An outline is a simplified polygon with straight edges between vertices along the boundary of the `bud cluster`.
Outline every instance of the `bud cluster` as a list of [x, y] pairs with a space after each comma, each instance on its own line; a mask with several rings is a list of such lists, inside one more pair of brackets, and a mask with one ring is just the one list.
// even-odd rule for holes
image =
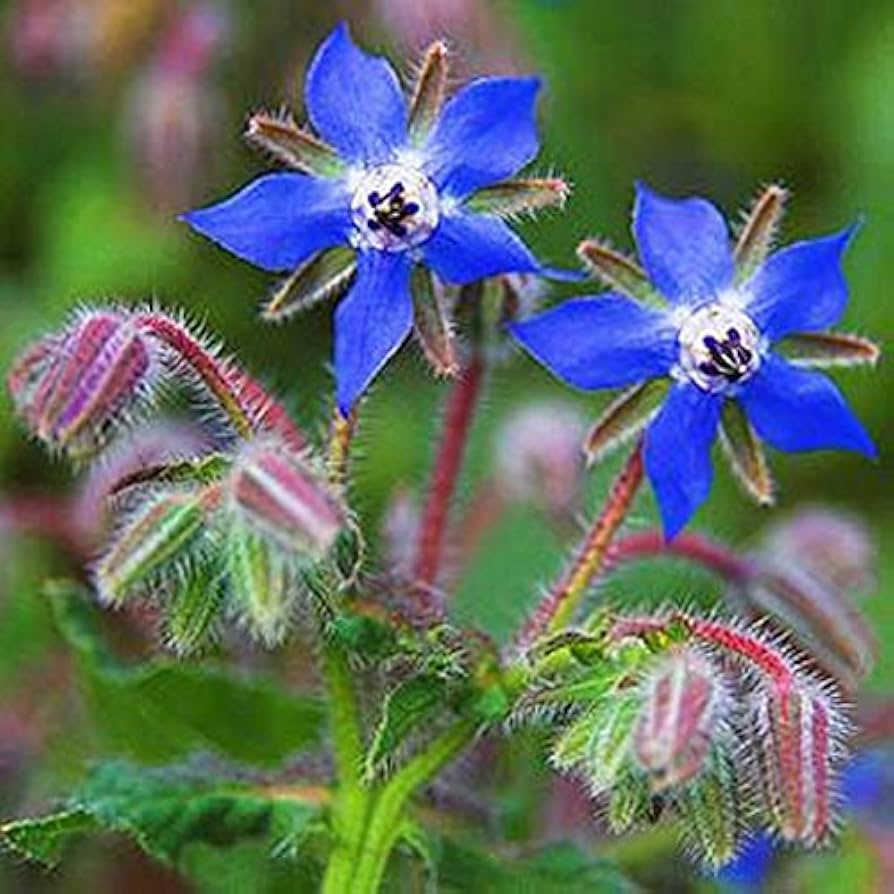
[[95, 465], [88, 503], [96, 514], [107, 496], [117, 511], [116, 530], [93, 567], [97, 591], [104, 603], [117, 605], [136, 595], [161, 597], [166, 608], [165, 627], [171, 646], [183, 653], [198, 649], [212, 637], [221, 614], [242, 619], [253, 635], [269, 645], [282, 639], [303, 591], [302, 573], [327, 558], [346, 523], [346, 510], [330, 488], [305, 439], [283, 408], [255, 381], [180, 320], [152, 309], [115, 308], [82, 310], [59, 332], [46, 336], [22, 354], [7, 382], [19, 413], [37, 438], [77, 459], [89, 457], [106, 448], [113, 437], [158, 404], [162, 393], [180, 384], [204, 411], [209, 405], [214, 411], [207, 434], [180, 440], [185, 456], [160, 450], [145, 440], [146, 426], [134, 431], [111, 456], [113, 461]]
[[542, 718], [545, 709], [563, 728], [552, 748], [553, 766], [582, 778], [606, 811], [607, 822], [614, 832], [623, 832], [667, 815], [676, 817], [688, 847], [701, 860], [715, 867], [730, 862], [750, 832], [764, 829], [786, 841], [810, 845], [824, 843], [835, 827], [836, 777], [845, 755], [844, 747], [849, 728], [844, 709], [834, 687], [805, 670], [805, 659], [762, 629], [677, 611], [660, 616], [599, 616], [592, 633], [559, 639], [535, 662], [535, 676], [542, 680], [524, 699], [522, 709]]

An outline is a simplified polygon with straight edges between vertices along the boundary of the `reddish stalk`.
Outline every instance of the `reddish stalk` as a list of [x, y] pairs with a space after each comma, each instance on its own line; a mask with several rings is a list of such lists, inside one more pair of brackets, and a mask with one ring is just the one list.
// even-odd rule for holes
[[581, 601], [589, 584], [604, 566], [613, 539], [626, 518], [642, 482], [644, 474], [641, 442], [639, 441], [616, 480], [600, 513], [588, 532], [571, 563], [523, 627], [517, 641], [521, 649], [526, 649], [544, 634], [556, 631], [568, 623]]
[[435, 585], [442, 564], [446, 529], [453, 497], [483, 379], [484, 359], [476, 350], [455, 381], [447, 404], [441, 438], [420, 526], [414, 569], [414, 578], [420, 591], [424, 592]]
[[629, 535], [615, 542], [609, 551], [605, 564], [606, 570], [627, 562], [661, 556], [669, 556], [685, 559], [702, 566], [735, 583], [742, 583], [750, 579], [754, 573], [752, 565], [747, 559], [721, 544], [711, 541], [699, 534], [682, 533], [669, 542], [659, 530], [650, 530]]

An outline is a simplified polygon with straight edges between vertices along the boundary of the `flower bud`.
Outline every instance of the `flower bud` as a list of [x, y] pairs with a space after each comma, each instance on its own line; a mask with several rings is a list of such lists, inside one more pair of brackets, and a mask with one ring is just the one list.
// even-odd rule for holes
[[228, 539], [226, 559], [230, 585], [237, 612], [253, 635], [267, 646], [273, 646], [283, 641], [300, 588], [300, 583], [293, 564], [265, 540], [248, 530], [235, 526]]
[[99, 597], [108, 603], [117, 603], [140, 586], [145, 586], [161, 580], [189, 562], [201, 544], [201, 539], [210, 511], [214, 509], [219, 499], [218, 487], [211, 487], [191, 493], [174, 492], [162, 493], [147, 501], [122, 527], [106, 553], [101, 557], [94, 572]]
[[813, 845], [825, 840], [833, 828], [835, 803], [833, 791], [834, 776], [842, 755], [842, 741], [847, 730], [847, 724], [833, 696], [799, 678], [793, 687], [765, 686], [758, 690], [754, 699], [756, 723], [754, 742], [759, 751], [759, 776], [775, 828], [784, 839]]
[[227, 487], [231, 506], [236, 515], [247, 527], [282, 549], [318, 560], [329, 552], [346, 521], [343, 507], [305, 457], [288, 450], [278, 441], [264, 440], [248, 444], [237, 459], [229, 476]]
[[79, 315], [63, 333], [45, 338], [22, 355], [9, 376], [8, 385], [18, 411], [35, 434], [47, 444], [77, 456], [96, 452], [109, 438], [110, 430], [126, 413], [151, 395], [156, 378], [157, 356], [150, 343], [120, 312], [105, 310], [91, 310]]
[[700, 772], [723, 717], [726, 695], [719, 670], [704, 656], [691, 647], [670, 650], [657, 666], [647, 683], [647, 696], [634, 729], [634, 756], [641, 767], [649, 774], [653, 791], [658, 792], [688, 781]]
[[844, 591], [866, 590], [872, 584], [876, 559], [875, 545], [865, 525], [858, 519], [845, 513], [818, 507], [799, 511], [771, 529], [765, 541], [764, 551], [789, 563], [794, 562], [816, 577]]
[[554, 516], [573, 513], [577, 505], [583, 468], [581, 445], [585, 429], [582, 418], [572, 405], [556, 402], [542, 402], [523, 406], [509, 417], [499, 432], [496, 464], [499, 487], [509, 499], [532, 501]]

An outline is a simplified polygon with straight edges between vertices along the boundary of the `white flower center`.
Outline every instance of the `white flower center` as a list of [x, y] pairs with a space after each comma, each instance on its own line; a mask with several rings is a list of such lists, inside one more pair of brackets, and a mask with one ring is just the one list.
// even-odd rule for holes
[[352, 217], [361, 245], [384, 251], [399, 252], [417, 246], [429, 238], [437, 226], [440, 216], [440, 206], [438, 194], [432, 182], [417, 169], [402, 164], [387, 164], [364, 172], [354, 193], [351, 204]]
[[759, 368], [761, 360], [760, 350], [761, 334], [754, 322], [742, 311], [721, 303], [714, 303], [698, 309], [683, 323], [679, 334], [680, 368], [693, 383], [704, 391], [711, 392], [722, 391], [751, 377]]

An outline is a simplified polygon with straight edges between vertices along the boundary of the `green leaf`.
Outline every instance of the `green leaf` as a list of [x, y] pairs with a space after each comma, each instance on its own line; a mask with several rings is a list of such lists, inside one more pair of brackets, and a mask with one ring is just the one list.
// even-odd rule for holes
[[63, 584], [54, 584], [49, 593], [59, 629], [77, 655], [83, 693], [94, 726], [110, 752], [152, 763], [166, 762], [198, 750], [210, 751], [240, 762], [272, 766], [319, 740], [324, 718], [323, 706], [318, 700], [294, 696], [266, 679], [241, 677], [212, 664], [185, 664], [162, 658], [131, 666], [118, 661], [106, 648], [96, 627], [96, 611], [84, 594]]
[[440, 890], [444, 892], [461, 892], [480, 891], [489, 894], [518, 894], [523, 891], [532, 894], [623, 894], [634, 891], [634, 887], [611, 862], [590, 857], [574, 845], [564, 843], [551, 846], [526, 859], [513, 861], [502, 859], [490, 853], [446, 841], [439, 871]]
[[263, 837], [269, 840], [271, 852], [284, 833], [294, 837], [315, 817], [318, 808], [302, 801], [270, 798], [262, 789], [254, 790], [244, 783], [207, 777], [187, 768], [145, 768], [123, 761], [111, 761], [98, 766], [71, 800], [81, 810], [89, 814], [104, 828], [129, 835], [150, 855], [169, 865], [175, 865], [186, 843], [205, 842], [222, 848], [245, 838]]
[[381, 771], [382, 765], [394, 758], [395, 753], [406, 741], [410, 734], [431, 719], [444, 703], [446, 686], [445, 681], [437, 677], [426, 675], [411, 678], [401, 683], [387, 695], [384, 701], [381, 718], [367, 756], [365, 774], [367, 778], [373, 778]]
[[98, 825], [90, 813], [77, 808], [43, 817], [10, 821], [0, 826], [0, 846], [18, 858], [52, 867], [60, 862], [66, 845], [73, 839], [97, 831]]

